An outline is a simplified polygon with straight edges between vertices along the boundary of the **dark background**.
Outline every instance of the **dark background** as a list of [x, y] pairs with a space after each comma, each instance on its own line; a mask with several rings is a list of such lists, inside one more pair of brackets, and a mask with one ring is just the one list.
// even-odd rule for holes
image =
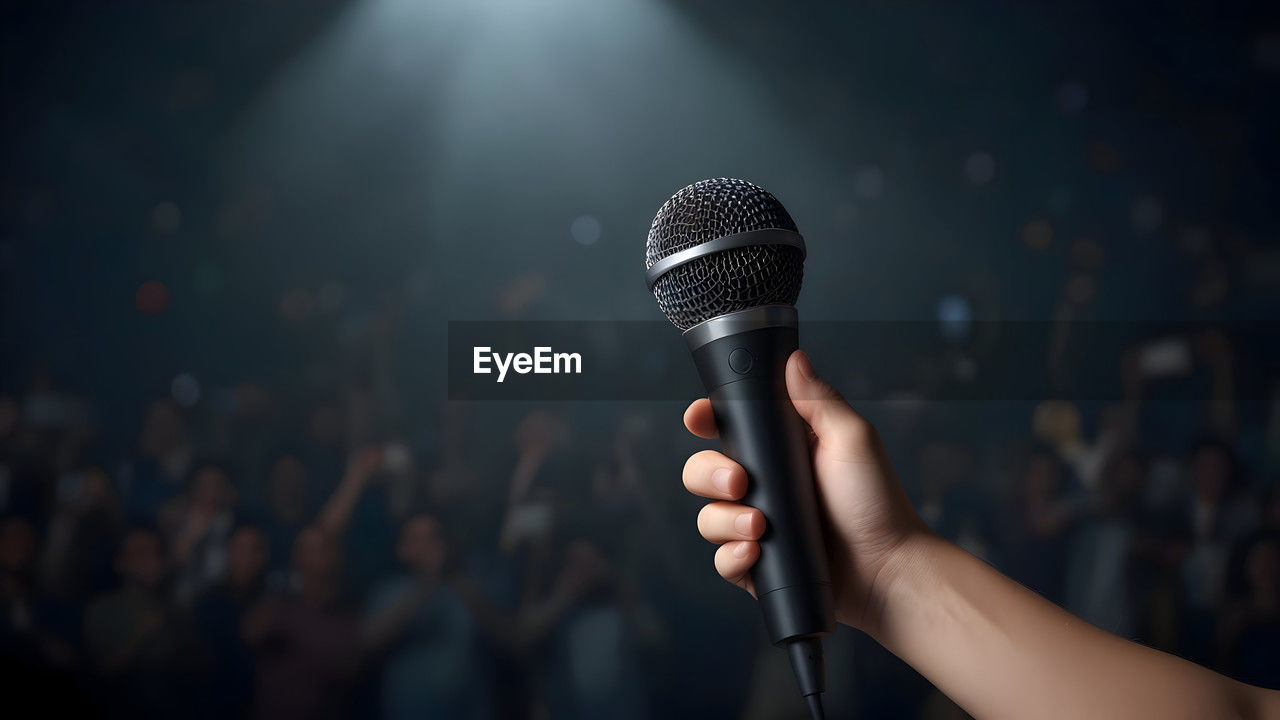
[[[1280, 289], [1276, 170], [1280, 152], [1280, 13], [1263, 3], [858, 3], [321, 0], [5, 3], [0, 20], [4, 124], [0, 216], [0, 642], [8, 675], [41, 700], [108, 715], [549, 717], [786, 716], [803, 712], [781, 655], [765, 646], [755, 605], [715, 577], [677, 476], [685, 455], [701, 446], [679, 428], [680, 401], [447, 402], [448, 320], [660, 320], [642, 279], [641, 246], [653, 212], [675, 190], [702, 177], [739, 176], [769, 188], [788, 208], [808, 241], [803, 318], [935, 328], [937, 343], [903, 355], [859, 333], [825, 337], [813, 360], [878, 426], [918, 508], [937, 530], [1093, 623], [1253, 682], [1280, 687], [1280, 352], [1274, 332]], [[846, 629], [830, 642], [834, 717], [948, 717], [959, 711], [868, 639]], [[1017, 367], [1018, 393], [954, 391]], [[1039, 338], [1016, 354], [1026, 326]]]

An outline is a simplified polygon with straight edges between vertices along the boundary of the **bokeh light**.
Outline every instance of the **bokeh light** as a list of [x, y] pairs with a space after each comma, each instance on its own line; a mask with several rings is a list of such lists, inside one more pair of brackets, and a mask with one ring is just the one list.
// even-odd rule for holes
[[599, 220], [593, 216], [583, 215], [574, 219], [570, 225], [570, 234], [577, 243], [584, 246], [594, 245], [600, 238], [602, 229]]
[[1038, 252], [1042, 252], [1048, 249], [1052, 243], [1053, 237], [1053, 229], [1049, 222], [1041, 219], [1037, 219], [1028, 222], [1022, 229], [1021, 236], [1023, 243], [1029, 248]]
[[853, 192], [857, 197], [865, 199], [875, 199], [880, 197], [884, 191], [885, 183], [884, 175], [881, 169], [875, 165], [868, 164], [857, 167], [853, 174]]
[[1058, 106], [1065, 114], [1074, 115], [1083, 112], [1088, 103], [1088, 90], [1082, 83], [1074, 81], [1064, 83], [1057, 88], [1055, 95]]
[[157, 315], [164, 311], [170, 301], [170, 292], [166, 285], [158, 280], [150, 280], [141, 284], [135, 294], [135, 306], [137, 311], [145, 315]]
[[962, 340], [969, 335], [973, 322], [973, 309], [969, 300], [964, 296], [957, 294], [950, 294], [941, 298], [938, 302], [936, 310], [940, 333], [945, 338], [952, 341]]
[[348, 288], [341, 282], [333, 281], [323, 285], [316, 294], [315, 303], [316, 309], [322, 313], [332, 313], [341, 309], [347, 301], [349, 293]]
[[1089, 275], [1083, 274], [1075, 274], [1067, 281], [1066, 292], [1067, 298], [1074, 304], [1083, 304], [1093, 299], [1095, 291], [1095, 282]]
[[1095, 271], [1102, 267], [1105, 257], [1104, 249], [1098, 241], [1090, 237], [1081, 237], [1071, 244], [1068, 253], [1068, 260], [1073, 268], [1090, 272]]
[[169, 390], [173, 399], [180, 407], [189, 408], [195, 406], [201, 397], [201, 385], [195, 376], [187, 371], [174, 376]]
[[971, 184], [980, 186], [989, 184], [994, 179], [996, 171], [996, 164], [994, 158], [987, 152], [975, 152], [966, 159], [964, 166], [964, 175]]
[[182, 212], [176, 204], [166, 201], [158, 204], [151, 210], [151, 226], [158, 233], [164, 235], [176, 233], [180, 228], [182, 221]]
[[1105, 175], [1113, 175], [1121, 171], [1124, 167], [1124, 158], [1120, 150], [1110, 143], [1102, 141], [1093, 141], [1089, 146], [1087, 154], [1089, 165], [1095, 172]]
[[1154, 195], [1145, 195], [1136, 199], [1132, 204], [1130, 212], [1130, 219], [1134, 232], [1140, 236], [1150, 235], [1160, 229], [1164, 219], [1164, 208], [1163, 203], [1159, 197]]
[[311, 292], [305, 289], [296, 289], [285, 294], [282, 298], [279, 305], [279, 312], [285, 320], [294, 322], [304, 320], [311, 315], [315, 307], [315, 299]]

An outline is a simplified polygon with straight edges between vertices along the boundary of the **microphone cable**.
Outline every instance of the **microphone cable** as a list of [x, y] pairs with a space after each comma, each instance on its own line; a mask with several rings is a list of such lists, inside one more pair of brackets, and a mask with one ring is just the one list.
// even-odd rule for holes
[[822, 700], [822, 694], [816, 693], [806, 696], [811, 716], [813, 720], [825, 720], [825, 717]]

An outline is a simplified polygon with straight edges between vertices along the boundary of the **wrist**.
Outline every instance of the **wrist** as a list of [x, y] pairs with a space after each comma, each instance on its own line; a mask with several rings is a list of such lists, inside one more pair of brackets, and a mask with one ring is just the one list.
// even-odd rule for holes
[[906, 594], [914, 592], [912, 588], [919, 587], [919, 578], [928, 573], [932, 561], [945, 541], [926, 527], [914, 531], [902, 539], [887, 556], [872, 580], [867, 599], [855, 627], [877, 639], [884, 628], [887, 611]]

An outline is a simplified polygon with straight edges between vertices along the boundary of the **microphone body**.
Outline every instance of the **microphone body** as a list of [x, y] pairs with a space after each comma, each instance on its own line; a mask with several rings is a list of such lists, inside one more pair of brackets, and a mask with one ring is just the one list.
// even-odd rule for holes
[[[788, 358], [798, 347], [797, 315], [793, 307], [772, 305], [714, 318], [684, 332], [696, 366], [712, 405], [724, 453], [744, 467], [750, 480], [743, 502], [760, 510], [767, 520], [759, 559], [752, 571], [752, 580], [772, 644], [789, 649], [803, 695], [825, 692], [825, 671], [819, 639], [833, 632], [835, 623], [828, 561], [825, 553], [812, 471], [807, 427], [795, 410], [785, 385], [785, 369]], [[796, 654], [814, 655], [816, 642], [816, 661], [797, 661]]]

